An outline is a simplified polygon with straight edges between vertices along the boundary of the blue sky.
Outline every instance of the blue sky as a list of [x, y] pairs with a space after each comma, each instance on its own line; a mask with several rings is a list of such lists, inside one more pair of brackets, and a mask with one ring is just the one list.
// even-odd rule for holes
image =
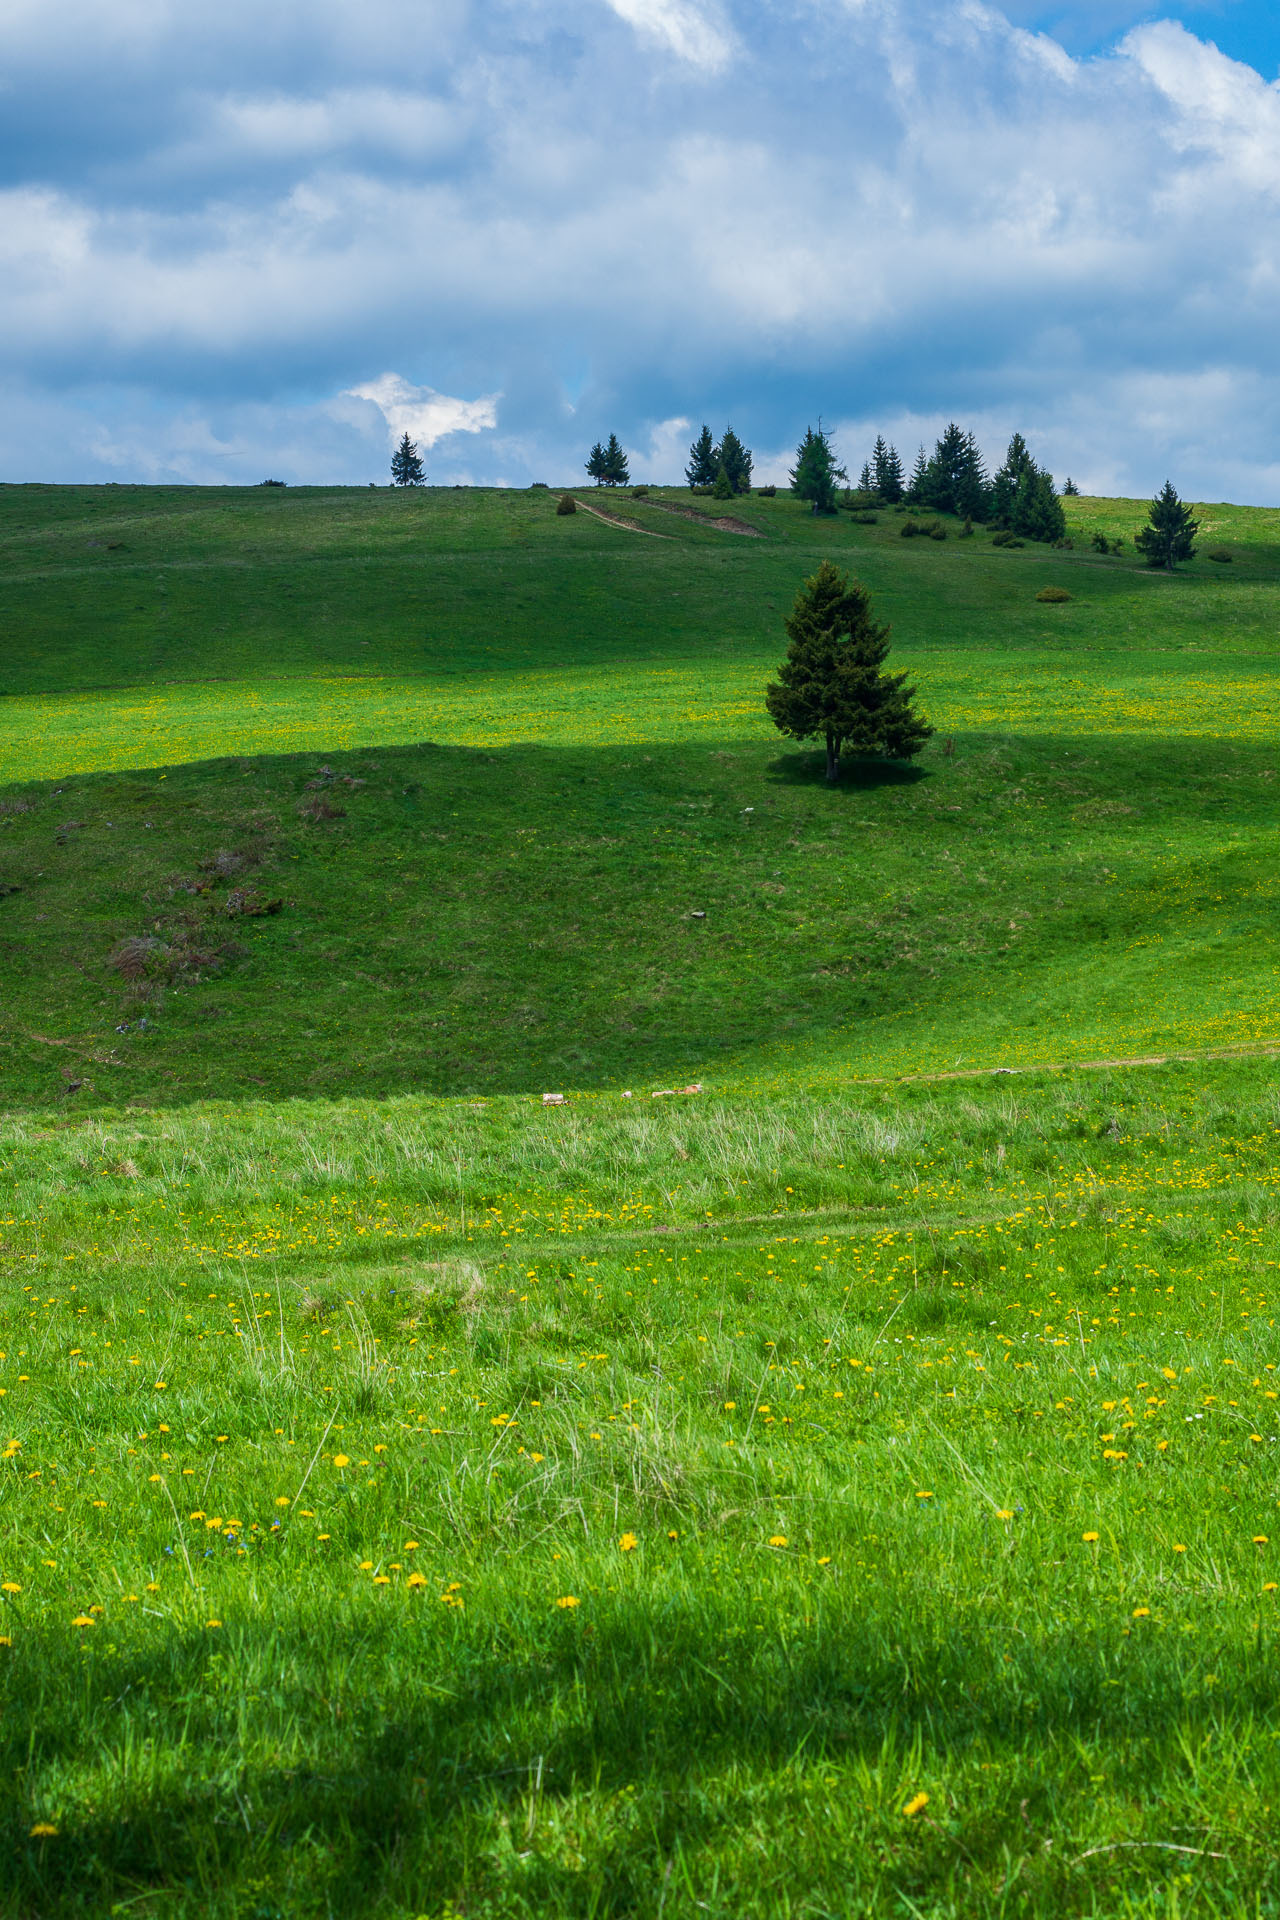
[[909, 456], [953, 416], [975, 429], [993, 460], [1017, 427], [1058, 475], [1094, 490], [1148, 493], [1168, 475], [1191, 497], [1280, 503], [1280, 15], [1246, 0], [1151, 8], [1108, 0], [686, 0], [110, 0], [8, 0], [0, 21], [0, 479], [357, 482], [386, 479], [390, 442], [408, 428], [437, 482], [571, 480], [594, 439], [616, 429], [640, 478], [675, 479], [699, 422], [732, 423], [755, 450], [759, 476], [781, 478], [800, 431], [820, 414], [855, 470], [881, 430]]

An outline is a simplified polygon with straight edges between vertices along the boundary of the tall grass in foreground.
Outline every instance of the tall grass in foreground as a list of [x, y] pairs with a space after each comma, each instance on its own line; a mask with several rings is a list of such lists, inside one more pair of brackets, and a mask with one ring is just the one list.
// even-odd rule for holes
[[1268, 1069], [1219, 1066], [781, 1103], [469, 1107], [412, 1101], [10, 1121], [3, 1135], [0, 1584], [1, 1910], [18, 1914], [378, 1915], [1216, 1913], [1280, 1911], [1271, 1808], [1280, 1804], [1274, 1676], [1280, 1620], [1279, 1383], [1274, 1318], [1277, 1103]]

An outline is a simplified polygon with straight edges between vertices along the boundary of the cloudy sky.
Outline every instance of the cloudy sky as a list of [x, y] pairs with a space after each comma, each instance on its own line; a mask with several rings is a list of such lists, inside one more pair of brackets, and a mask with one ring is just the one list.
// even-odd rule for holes
[[1054, 470], [1090, 491], [1148, 493], [1166, 477], [1197, 498], [1280, 503], [1280, 9], [1257, 0], [1009, 0], [1003, 9], [966, 0], [228, 0], [0, 0], [0, 480], [385, 481], [391, 439], [410, 430], [435, 481], [559, 482], [577, 475], [591, 441], [616, 429], [640, 478], [677, 478], [697, 424], [732, 422], [757, 453], [757, 476], [781, 478], [799, 432], [820, 414], [855, 469], [882, 430], [909, 455], [954, 415], [996, 456], [1016, 426]]

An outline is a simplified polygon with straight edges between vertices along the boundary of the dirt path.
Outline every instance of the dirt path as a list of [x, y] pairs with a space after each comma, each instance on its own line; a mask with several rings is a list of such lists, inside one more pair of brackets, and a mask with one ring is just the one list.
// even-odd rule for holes
[[657, 501], [650, 501], [650, 505], [660, 510], [683, 518], [697, 524], [718, 530], [754, 538], [764, 538], [759, 529], [730, 515], [714, 517], [690, 508], [671, 505]]
[[666, 540], [672, 538], [642, 527], [630, 519], [606, 512], [584, 500], [576, 499], [575, 503], [577, 507], [591, 514], [603, 522], [644, 536]]

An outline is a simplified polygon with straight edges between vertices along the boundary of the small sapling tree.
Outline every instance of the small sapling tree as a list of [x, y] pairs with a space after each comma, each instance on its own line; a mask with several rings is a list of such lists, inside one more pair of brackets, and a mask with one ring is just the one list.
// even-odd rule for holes
[[881, 670], [889, 649], [890, 628], [872, 620], [869, 592], [826, 560], [814, 576], [804, 582], [785, 625], [790, 643], [776, 680], [766, 690], [766, 707], [778, 731], [798, 741], [821, 736], [825, 742], [827, 783], [838, 782], [842, 751], [908, 759], [918, 753], [934, 731], [912, 708], [915, 689], [906, 685], [906, 674], [886, 674]]
[[417, 448], [406, 430], [394, 453], [391, 462], [392, 484], [399, 487], [414, 487], [423, 485], [425, 478], [422, 461]]
[[1147, 525], [1135, 535], [1135, 546], [1146, 555], [1148, 566], [1172, 571], [1178, 561], [1192, 558], [1194, 554], [1194, 538], [1200, 523], [1192, 518], [1191, 509], [1182, 503], [1171, 482], [1167, 480], [1162, 490], [1152, 501]]
[[813, 514], [834, 514], [837, 510], [836, 481], [847, 481], [847, 472], [837, 461], [830, 439], [819, 421], [818, 429], [808, 428], [797, 449], [796, 466], [790, 473], [791, 490], [798, 498], [810, 501]]

